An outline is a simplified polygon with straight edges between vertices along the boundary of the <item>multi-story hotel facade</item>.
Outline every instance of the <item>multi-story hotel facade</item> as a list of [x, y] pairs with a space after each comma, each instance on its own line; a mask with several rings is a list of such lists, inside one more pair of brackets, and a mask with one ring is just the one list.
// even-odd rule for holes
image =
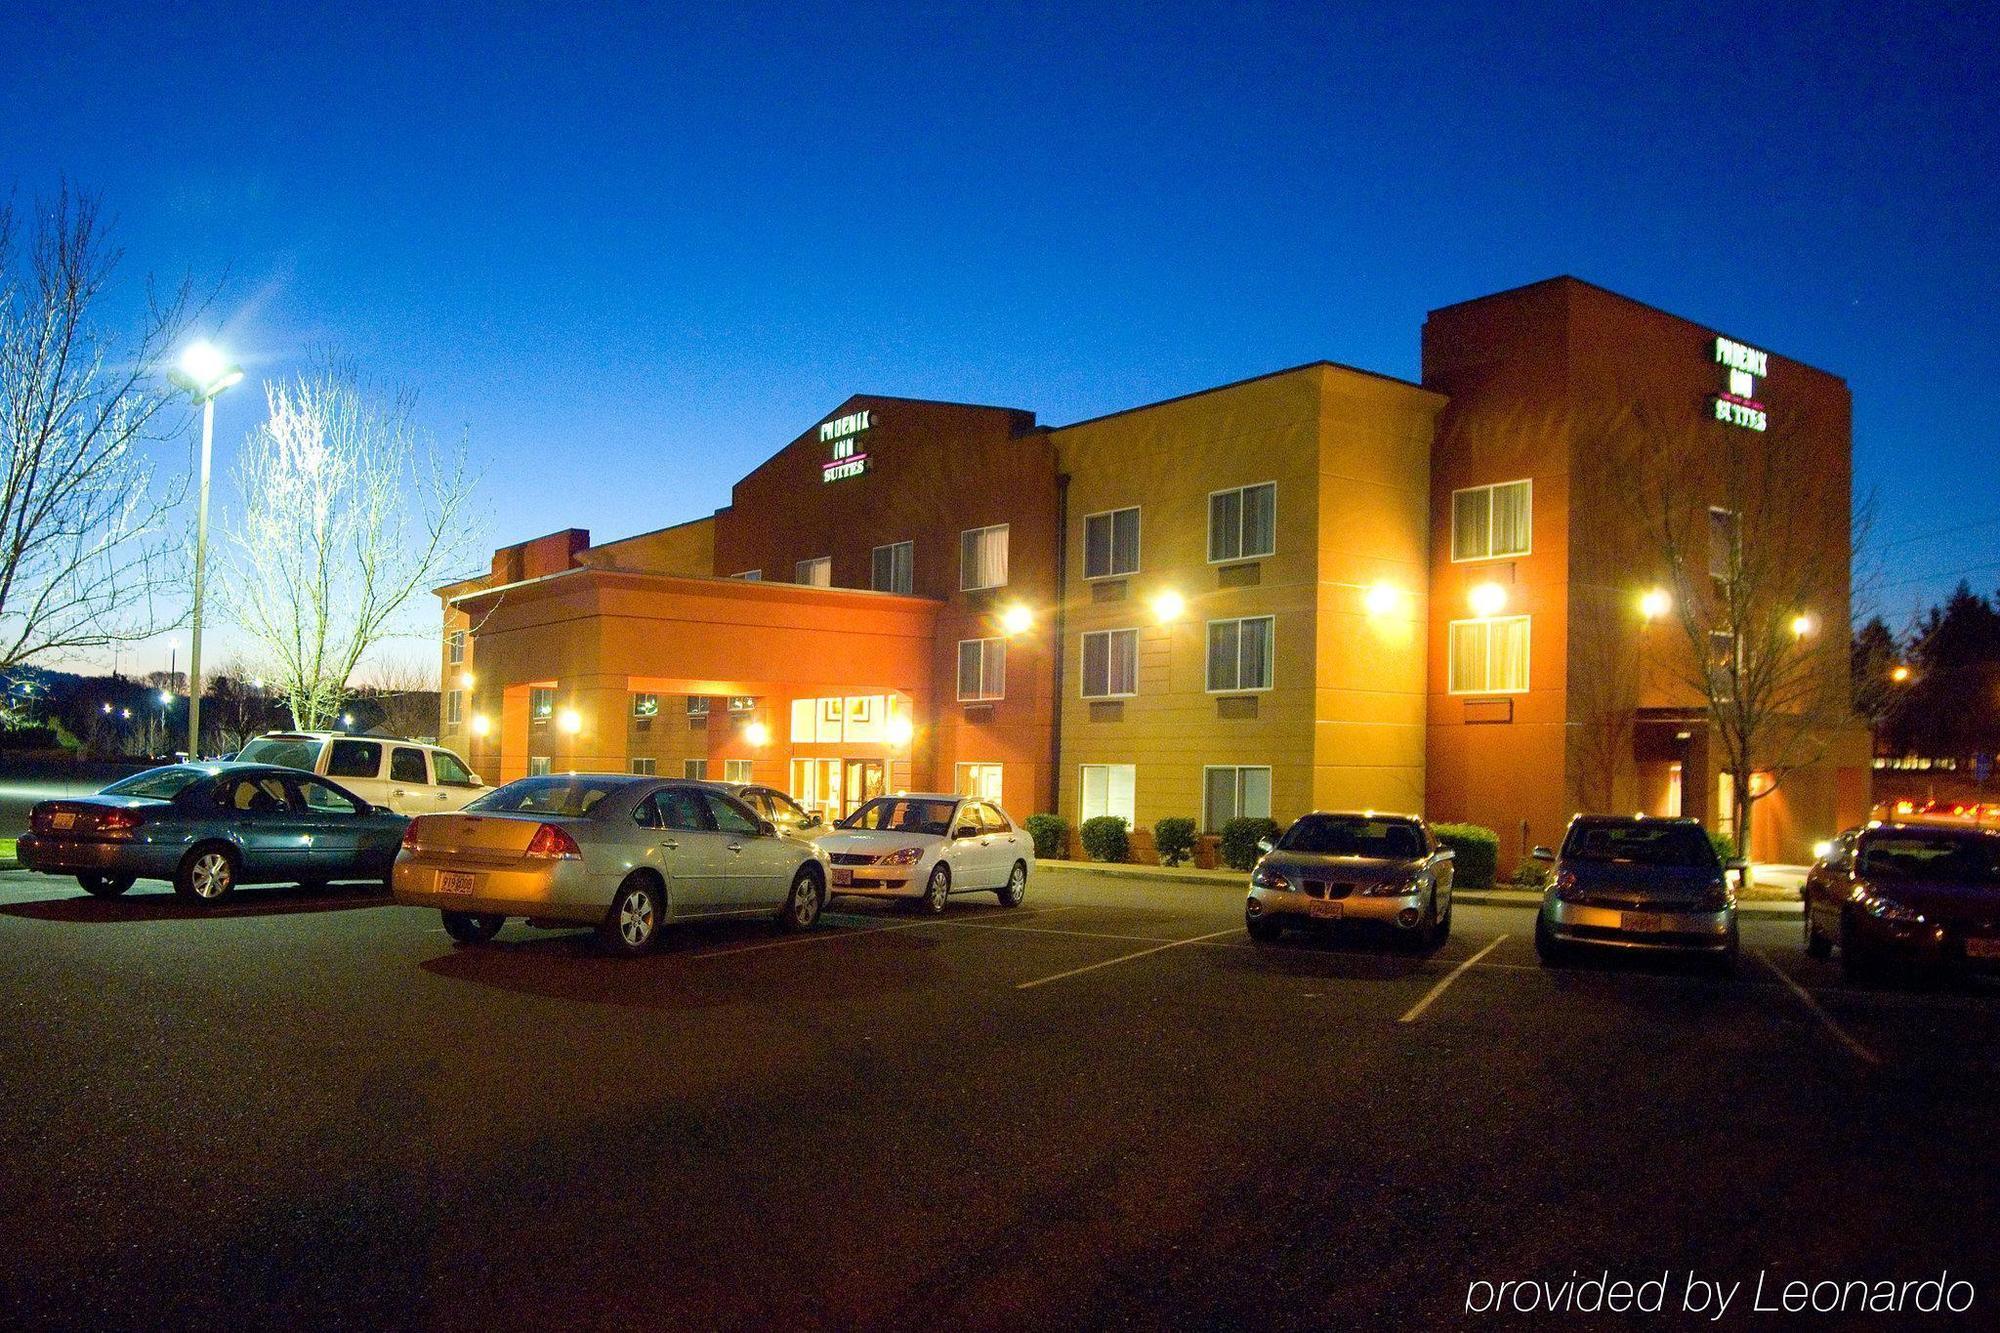
[[[1422, 385], [1323, 361], [1065, 426], [1044, 426], [1028, 411], [857, 394], [736, 483], [730, 505], [710, 516], [601, 545], [574, 528], [497, 550], [488, 573], [444, 588], [443, 737], [491, 779], [574, 769], [757, 780], [836, 814], [883, 790], [954, 789], [987, 795], [1015, 814], [1123, 815], [1143, 856], [1154, 821], [1184, 815], [1211, 832], [1236, 815], [1293, 816], [1314, 808], [1391, 808], [1495, 827], [1507, 854], [1557, 838], [1570, 813], [1587, 807], [1721, 816], [1727, 795], [1701, 700], [1666, 664], [1680, 648], [1634, 610], [1664, 563], [1633, 502], [1656, 468], [1703, 475], [1690, 456], [1756, 448], [1816, 481], [1794, 521], [1823, 554], [1812, 614], [1839, 634], [1848, 622], [1850, 401], [1843, 381], [1571, 278], [1559, 278], [1432, 312], [1424, 330]], [[1867, 812], [1869, 759], [1865, 732], [1838, 727], [1756, 804], [1761, 854], [1787, 857]], [[1636, 661], [1609, 691], [1602, 661]]]

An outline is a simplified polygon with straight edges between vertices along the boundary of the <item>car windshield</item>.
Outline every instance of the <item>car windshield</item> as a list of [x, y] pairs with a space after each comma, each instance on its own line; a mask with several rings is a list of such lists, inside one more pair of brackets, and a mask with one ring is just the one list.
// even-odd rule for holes
[[950, 834], [950, 821], [957, 802], [944, 800], [885, 797], [870, 800], [840, 823], [840, 827], [849, 829], [927, 834], [941, 837]]
[[266, 764], [309, 772], [314, 770], [322, 742], [316, 738], [295, 736], [268, 736], [256, 738], [245, 745], [238, 755], [240, 761]]
[[1583, 824], [1572, 829], [1562, 851], [1562, 859], [1667, 867], [1680, 867], [1711, 870], [1719, 868], [1718, 857], [1704, 829], [1690, 824], [1648, 823], [1616, 824]]
[[2000, 885], [2000, 841], [1984, 835], [1952, 834], [1898, 834], [1873, 836], [1864, 843], [1859, 869], [1865, 879], [1913, 882]]
[[1355, 816], [1307, 815], [1294, 822], [1278, 842], [1278, 849], [1306, 854], [1383, 859], [1415, 859], [1423, 856], [1423, 839], [1417, 827], [1408, 821]]
[[586, 815], [619, 784], [591, 777], [567, 775], [531, 777], [514, 781], [483, 795], [464, 807], [469, 812], [526, 813], [565, 817], [580, 817]]
[[125, 778], [102, 789], [102, 794], [171, 800], [192, 784], [212, 774], [212, 770], [177, 765], [153, 769]]

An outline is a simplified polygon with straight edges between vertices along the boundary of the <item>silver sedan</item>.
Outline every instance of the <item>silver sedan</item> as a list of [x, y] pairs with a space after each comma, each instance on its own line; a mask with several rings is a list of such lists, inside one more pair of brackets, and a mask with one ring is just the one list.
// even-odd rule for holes
[[571, 774], [524, 778], [487, 793], [458, 813], [420, 816], [411, 823], [393, 870], [393, 891], [398, 903], [439, 909], [446, 932], [459, 944], [485, 943], [514, 915], [539, 925], [595, 925], [612, 950], [635, 956], [655, 947], [666, 922], [771, 914], [787, 930], [815, 925], [831, 882], [825, 857], [813, 844], [784, 836], [735, 797], [705, 784], [623, 775]]

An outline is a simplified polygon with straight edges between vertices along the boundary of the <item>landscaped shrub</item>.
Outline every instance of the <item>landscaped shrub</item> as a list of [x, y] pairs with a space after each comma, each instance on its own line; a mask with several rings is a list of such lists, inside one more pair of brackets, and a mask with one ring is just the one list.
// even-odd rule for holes
[[1510, 883], [1517, 888], [1539, 891], [1545, 889], [1549, 883], [1550, 873], [1547, 864], [1531, 859], [1526, 859], [1519, 864], [1513, 873]]
[[1023, 822], [1023, 826], [1032, 839], [1035, 856], [1039, 859], [1058, 859], [1066, 856], [1069, 825], [1062, 817], [1052, 814], [1038, 813], [1028, 816]]
[[1440, 843], [1454, 852], [1454, 885], [1466, 889], [1484, 889], [1493, 887], [1497, 873], [1499, 842], [1497, 833], [1485, 827], [1469, 824], [1433, 824], [1430, 829]]
[[1708, 831], [1707, 836], [1719, 860], [1725, 864], [1737, 857], [1737, 853], [1733, 839], [1728, 833], [1717, 831]]
[[1085, 820], [1080, 827], [1081, 841], [1087, 856], [1094, 860], [1108, 862], [1125, 862], [1129, 853], [1129, 840], [1128, 823], [1123, 817], [1106, 815]]
[[1258, 844], [1260, 840], [1276, 841], [1282, 831], [1277, 822], [1268, 818], [1239, 817], [1226, 821], [1221, 831], [1221, 858], [1228, 868], [1248, 871], [1262, 854]]
[[1155, 845], [1163, 865], [1171, 867], [1180, 865], [1193, 854], [1197, 831], [1195, 819], [1183, 817], [1170, 817], [1158, 821], [1154, 827]]

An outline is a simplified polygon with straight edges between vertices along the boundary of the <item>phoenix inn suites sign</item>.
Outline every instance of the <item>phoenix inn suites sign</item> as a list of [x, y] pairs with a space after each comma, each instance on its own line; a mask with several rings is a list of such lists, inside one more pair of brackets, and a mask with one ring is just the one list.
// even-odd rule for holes
[[1725, 369], [1725, 387], [1713, 399], [1714, 419], [1759, 432], [1767, 431], [1768, 422], [1764, 406], [1757, 398], [1757, 382], [1768, 375], [1768, 353], [1719, 336], [1714, 339], [1714, 362]]
[[822, 480], [826, 483], [858, 476], [868, 470], [869, 460], [867, 453], [859, 449], [860, 438], [874, 425], [872, 411], [864, 410], [823, 423], [819, 428], [819, 440], [831, 445], [831, 457], [822, 464]]

